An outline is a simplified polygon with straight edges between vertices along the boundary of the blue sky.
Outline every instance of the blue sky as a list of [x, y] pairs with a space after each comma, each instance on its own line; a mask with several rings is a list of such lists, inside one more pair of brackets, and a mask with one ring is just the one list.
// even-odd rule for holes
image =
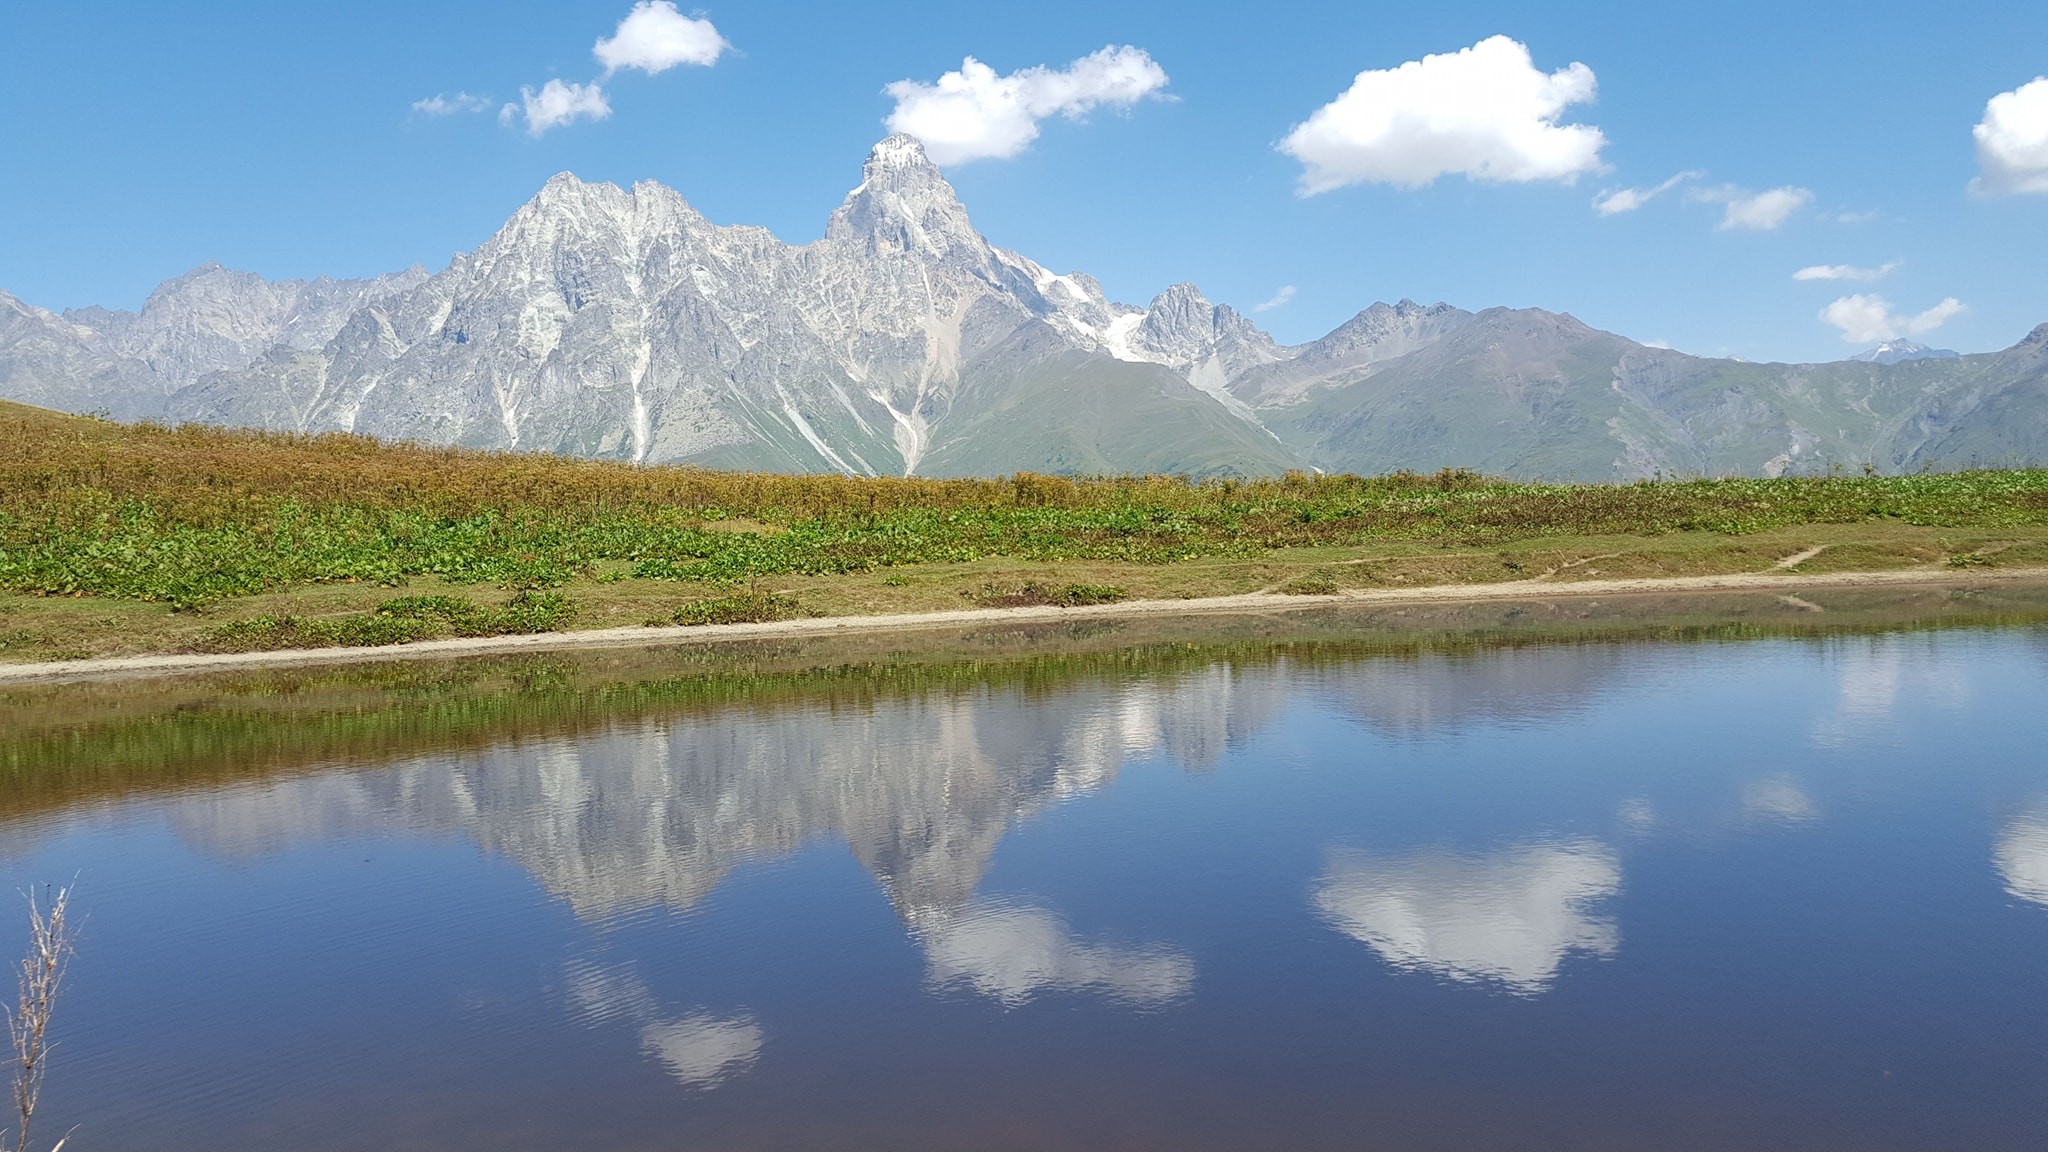
[[[1965, 351], [2003, 347], [2048, 318], [2048, 168], [2030, 168], [2048, 87], [2022, 88], [2048, 71], [2048, 4], [1725, 3], [1720, 5], [1292, 4], [1248, 8], [1130, 1], [1019, 5], [730, 3], [694, 10], [714, 28], [715, 60], [649, 71], [618, 50], [609, 76], [592, 48], [617, 34], [633, 0], [542, 5], [465, 3], [9, 5], [0, 20], [0, 287], [40, 306], [137, 306], [154, 283], [209, 259], [273, 276], [370, 275], [419, 262], [433, 269], [481, 242], [552, 173], [669, 183], [717, 222], [763, 224], [790, 242], [816, 238], [900, 101], [976, 57], [999, 78], [1125, 45], [1165, 79], [1130, 70], [1078, 118], [1057, 112], [1089, 101], [1041, 75], [1037, 136], [1018, 148], [1011, 122], [946, 167], [984, 234], [1053, 268], [1093, 273], [1113, 297], [1140, 304], [1177, 279], [1245, 310], [1294, 290], [1257, 318], [1286, 342], [1314, 338], [1377, 299], [1547, 307], [1644, 341], [1757, 359], [1834, 359], [1864, 346], [1843, 336], [1889, 329]], [[1427, 97], [1413, 70], [1369, 83], [1306, 143], [1290, 134], [1367, 73], [1471, 49], [1498, 35], [1527, 47], [1527, 75], [1498, 53], [1466, 70], [1423, 70], [1485, 105], [1485, 69], [1500, 64], [1503, 92], [1537, 82], [1564, 105], [1546, 113], [1510, 91], [1499, 137], [1360, 137], [1378, 105]], [[521, 114], [502, 124], [498, 108], [548, 83], [601, 84], [609, 114], [532, 133]], [[2004, 162], [1984, 192], [1976, 128], [2000, 93], [2014, 93], [1995, 127]], [[1601, 214], [1595, 199], [1622, 188], [1650, 189], [1695, 172], [1633, 211]], [[428, 116], [416, 100], [473, 95], [481, 110]], [[1799, 268], [1842, 265], [1881, 277], [1794, 280]], [[1306, 172], [1337, 185], [1302, 195]]]

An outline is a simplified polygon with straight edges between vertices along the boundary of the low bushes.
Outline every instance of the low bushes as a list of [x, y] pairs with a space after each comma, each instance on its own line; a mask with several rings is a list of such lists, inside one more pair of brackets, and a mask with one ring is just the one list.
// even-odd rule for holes
[[980, 607], [1003, 608], [1045, 606], [1074, 607], [1118, 602], [1128, 597], [1123, 589], [1107, 585], [1073, 584], [1058, 586], [1036, 581], [1029, 581], [1019, 586], [986, 584], [979, 589], [961, 593]]
[[425, 596], [392, 599], [367, 612], [321, 617], [261, 616], [232, 621], [212, 631], [192, 647], [194, 651], [219, 653], [331, 647], [379, 646], [444, 637], [474, 637], [556, 631], [575, 617], [575, 605], [560, 593], [524, 591], [500, 605], [485, 605], [457, 597]]
[[683, 626], [768, 622], [795, 618], [804, 614], [794, 598], [778, 593], [743, 592], [725, 596], [695, 601], [686, 604], [674, 612], [669, 622]]

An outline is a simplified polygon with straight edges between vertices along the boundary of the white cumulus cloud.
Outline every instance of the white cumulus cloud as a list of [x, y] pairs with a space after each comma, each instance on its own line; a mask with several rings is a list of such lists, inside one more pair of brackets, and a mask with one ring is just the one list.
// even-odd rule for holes
[[1348, 89], [1291, 130], [1277, 147], [1304, 165], [1299, 191], [1308, 196], [1355, 184], [1374, 183], [1420, 188], [1449, 173], [1489, 182], [1570, 181], [1603, 168], [1598, 156], [1607, 139], [1597, 126], [1559, 124], [1559, 118], [1571, 105], [1593, 101], [1597, 82], [1592, 69], [1578, 62], [1550, 74], [1536, 69], [1527, 46], [1499, 34], [1454, 53], [1426, 56], [1391, 69], [1361, 71]]
[[730, 45], [707, 18], [684, 16], [670, 0], [640, 0], [618, 25], [613, 35], [596, 42], [593, 51], [608, 76], [629, 67], [655, 75], [678, 65], [711, 66]]
[[413, 102], [411, 106], [415, 113], [428, 116], [443, 116], [484, 111], [490, 107], [493, 102], [488, 98], [464, 92], [442, 93]]
[[1888, 275], [1900, 266], [1900, 262], [1895, 260], [1874, 268], [1843, 264], [1805, 266], [1792, 273], [1795, 281], [1875, 281]]
[[520, 102], [505, 104], [500, 111], [500, 122], [510, 124], [523, 119], [529, 136], [537, 137], [554, 128], [572, 123], [580, 119], [603, 120], [611, 116], [611, 108], [601, 87], [596, 81], [588, 84], [566, 83], [559, 79], [550, 79], [540, 90], [522, 86]]
[[1290, 284], [1281, 286], [1270, 299], [1254, 306], [1252, 310], [1256, 313], [1264, 313], [1284, 306], [1290, 302], [1297, 293], [1296, 287]]
[[1813, 201], [1813, 192], [1802, 187], [1786, 186], [1755, 192], [1732, 185], [1723, 185], [1693, 192], [1689, 198], [1698, 202], [1724, 205], [1723, 219], [1717, 227], [1721, 230], [1771, 231], [1781, 227], [1797, 211]]
[[1983, 118], [1973, 129], [1981, 173], [1972, 183], [1972, 190], [1993, 194], [2048, 194], [2048, 77], [2040, 77], [2014, 90], [1996, 95], [1988, 101]]
[[1636, 211], [1653, 199], [1688, 181], [1700, 178], [1705, 174], [1698, 171], [1686, 171], [1678, 173], [1657, 185], [1643, 188], [1629, 187], [1604, 191], [1592, 202], [1596, 211], [1603, 217]]
[[1919, 335], [1932, 331], [1966, 310], [1966, 306], [1953, 297], [1946, 298], [1925, 311], [1910, 315], [1900, 313], [1881, 295], [1856, 294], [1837, 299], [1821, 311], [1821, 319], [1840, 330], [1846, 342], [1861, 344], [1885, 341], [1909, 335]]
[[1143, 50], [1127, 45], [1106, 47], [1059, 69], [1037, 66], [1002, 75], [972, 56], [965, 59], [960, 70], [944, 73], [934, 84], [904, 79], [887, 85], [884, 92], [897, 103], [887, 119], [888, 129], [918, 137], [932, 161], [943, 165], [1019, 155], [1039, 134], [1039, 122], [1054, 115], [1077, 118], [1097, 107], [1127, 108], [1158, 93], [1170, 82], [1163, 68]]

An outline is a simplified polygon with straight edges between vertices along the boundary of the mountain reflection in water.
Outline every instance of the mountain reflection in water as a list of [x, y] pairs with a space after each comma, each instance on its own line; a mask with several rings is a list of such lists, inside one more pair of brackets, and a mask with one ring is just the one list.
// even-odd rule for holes
[[214, 696], [166, 687], [154, 712], [111, 688], [79, 692], [80, 720], [56, 722], [22, 704], [0, 736], [0, 886], [78, 875], [91, 919], [47, 1106], [54, 1131], [82, 1122], [80, 1145], [184, 1150], [974, 1148], [1627, 1149], [2037, 1148], [2048, 1127], [2048, 784], [2038, 754], [2048, 735], [2048, 646], [2038, 628], [1566, 642], [1436, 640], [1353, 649], [1337, 642], [1124, 643], [1012, 657], [973, 635], [945, 659], [759, 668], [696, 655], [684, 674], [579, 678], [574, 662], [489, 664], [228, 683]]
[[1299, 668], [1284, 660], [1253, 673], [1220, 665], [1173, 677], [1122, 679], [1046, 694], [1007, 688], [882, 700], [860, 709], [792, 706], [761, 714], [744, 709], [400, 763], [380, 771], [319, 776], [201, 794], [171, 803], [168, 819], [188, 840], [228, 855], [248, 856], [384, 825], [460, 834], [517, 862], [582, 917], [601, 920], [655, 907], [682, 910], [697, 904], [742, 860], [785, 855], [818, 838], [840, 837], [882, 885], [904, 920], [945, 936], [976, 922], [969, 905], [993, 850], [1012, 823], [1046, 807], [1103, 788], [1132, 760], [1162, 758], [1197, 771], [1270, 726], [1292, 699], [1317, 699], [1387, 735], [1414, 738], [1471, 725], [1567, 713], [1587, 700], [1627, 656], [1613, 645], [1514, 650], [1487, 658], [1426, 656], [1417, 660], [1369, 661], [1343, 669]]

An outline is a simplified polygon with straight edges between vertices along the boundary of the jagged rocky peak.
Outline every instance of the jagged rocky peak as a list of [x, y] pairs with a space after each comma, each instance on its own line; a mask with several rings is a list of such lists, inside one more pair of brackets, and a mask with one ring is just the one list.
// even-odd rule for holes
[[[609, 281], [616, 289], [644, 274], [661, 275], [668, 265], [718, 231], [676, 191], [655, 181], [639, 181], [629, 189], [607, 182], [588, 182], [567, 171], [553, 177], [473, 254], [458, 255], [449, 268], [461, 281], [496, 282], [500, 276], [531, 284], [564, 277], [579, 282]], [[565, 289], [565, 298], [577, 295], [577, 289]]]
[[1215, 337], [1215, 306], [1191, 283], [1181, 282], [1170, 286], [1156, 297], [1146, 311], [1140, 330], [1150, 344], [1160, 349], [1212, 343]]
[[676, 190], [653, 180], [641, 180], [628, 189], [609, 182], [587, 182], [566, 170], [550, 178], [522, 211], [523, 215], [612, 227], [641, 228], [679, 221], [698, 223], [703, 219]]
[[591, 182], [584, 181], [573, 172], [564, 170], [550, 177], [530, 202], [545, 208], [557, 208], [577, 205], [602, 203], [608, 198], [620, 198], [627, 195], [624, 190], [613, 184], [601, 181]]
[[1135, 334], [1137, 344], [1171, 363], [1198, 361], [1217, 351], [1224, 344], [1237, 344], [1249, 349], [1271, 349], [1276, 347], [1270, 336], [1241, 314], [1227, 306], [1211, 303], [1194, 284], [1184, 282], [1172, 285], [1152, 300]]
[[961, 251], [981, 258], [989, 246], [972, 227], [965, 209], [952, 187], [915, 138], [899, 132], [875, 144], [863, 167], [863, 180], [832, 215], [827, 230], [828, 240], [861, 242], [877, 252], [915, 252], [937, 256]]

